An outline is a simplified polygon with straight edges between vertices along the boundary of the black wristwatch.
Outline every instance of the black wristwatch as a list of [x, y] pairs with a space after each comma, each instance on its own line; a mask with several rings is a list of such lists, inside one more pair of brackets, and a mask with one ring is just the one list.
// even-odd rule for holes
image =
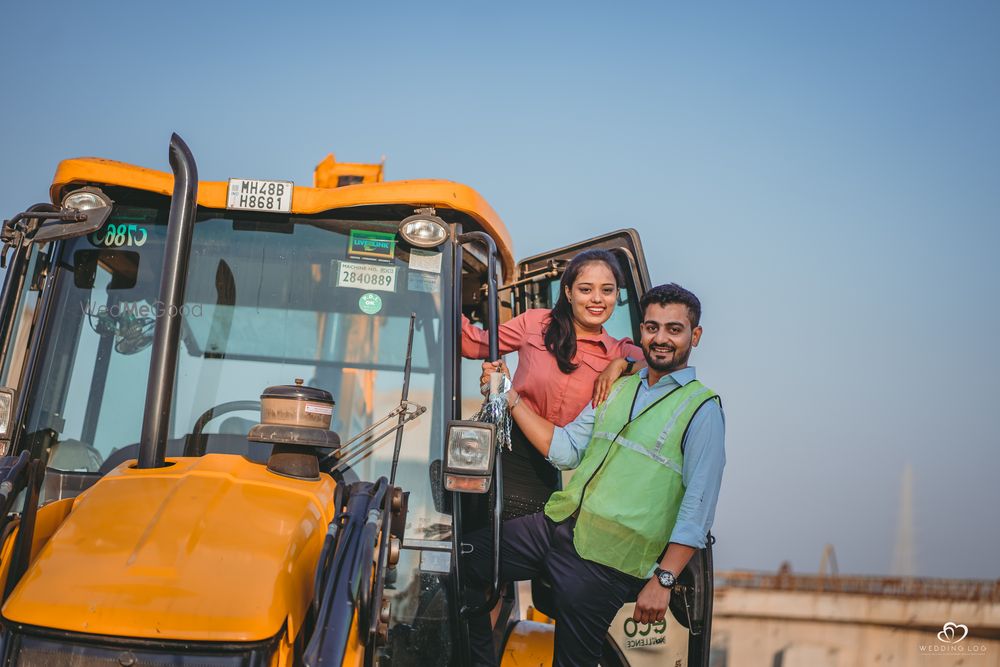
[[676, 577], [674, 573], [668, 570], [664, 570], [658, 567], [656, 567], [653, 574], [663, 588], [672, 589], [676, 583]]
[[636, 361], [627, 357], [625, 357], [627, 364], [624, 370], [623, 375], [630, 375], [634, 368]]

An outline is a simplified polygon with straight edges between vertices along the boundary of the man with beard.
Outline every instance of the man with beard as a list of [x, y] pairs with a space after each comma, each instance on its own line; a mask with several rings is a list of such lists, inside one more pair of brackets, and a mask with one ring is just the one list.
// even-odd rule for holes
[[[714, 516], [724, 464], [724, 420], [718, 396], [698, 381], [687, 360], [702, 336], [700, 302], [694, 294], [674, 283], [653, 288], [642, 297], [641, 345], [647, 366], [637, 374], [619, 379], [602, 406], [586, 408], [571, 424], [557, 428], [531, 410], [512, 390], [507, 396], [512, 415], [533, 446], [559, 469], [577, 469], [566, 488], [553, 494], [542, 512], [505, 522], [501, 550], [501, 581], [527, 580], [543, 574], [552, 582], [556, 608], [555, 653], [553, 665], [581, 667], [598, 664], [604, 637], [612, 619], [625, 603], [636, 600], [634, 619], [643, 624], [664, 619], [674, 581], [696, 550], [703, 547]], [[475, 664], [497, 664], [486, 617], [469, 620]], [[472, 578], [483, 583], [489, 575], [488, 550], [475, 547], [469, 562]]]

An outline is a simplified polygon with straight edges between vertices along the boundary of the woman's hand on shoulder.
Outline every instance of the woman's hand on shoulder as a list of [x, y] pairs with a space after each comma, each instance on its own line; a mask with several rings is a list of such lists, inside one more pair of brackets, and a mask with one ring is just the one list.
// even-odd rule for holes
[[611, 361], [605, 369], [598, 377], [595, 383], [592, 405], [595, 408], [604, 402], [607, 398], [612, 386], [624, 373], [628, 365], [627, 359], [622, 358], [618, 358]]

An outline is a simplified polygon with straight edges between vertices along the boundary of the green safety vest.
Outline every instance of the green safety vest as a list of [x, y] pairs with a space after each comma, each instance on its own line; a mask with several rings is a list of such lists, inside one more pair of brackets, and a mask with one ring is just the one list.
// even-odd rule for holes
[[704, 402], [716, 397], [715, 393], [696, 380], [675, 389], [647, 408], [633, 420], [628, 420], [642, 379], [637, 374], [618, 380], [606, 401], [596, 412], [593, 434], [579, 466], [566, 488], [553, 494], [545, 506], [546, 515], [558, 523], [577, 513], [573, 544], [581, 557], [641, 578], [647, 577], [664, 552], [675, 523], [685, 489], [682, 477], [683, 454], [682, 441], [691, 419]]

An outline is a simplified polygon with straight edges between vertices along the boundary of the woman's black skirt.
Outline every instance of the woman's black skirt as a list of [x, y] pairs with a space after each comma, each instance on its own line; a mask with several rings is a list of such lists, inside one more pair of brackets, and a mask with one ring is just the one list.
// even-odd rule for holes
[[502, 467], [504, 506], [502, 518], [506, 520], [541, 511], [552, 493], [561, 488], [561, 477], [559, 471], [542, 456], [531, 444], [515, 422], [511, 432], [512, 449], [502, 451]]

